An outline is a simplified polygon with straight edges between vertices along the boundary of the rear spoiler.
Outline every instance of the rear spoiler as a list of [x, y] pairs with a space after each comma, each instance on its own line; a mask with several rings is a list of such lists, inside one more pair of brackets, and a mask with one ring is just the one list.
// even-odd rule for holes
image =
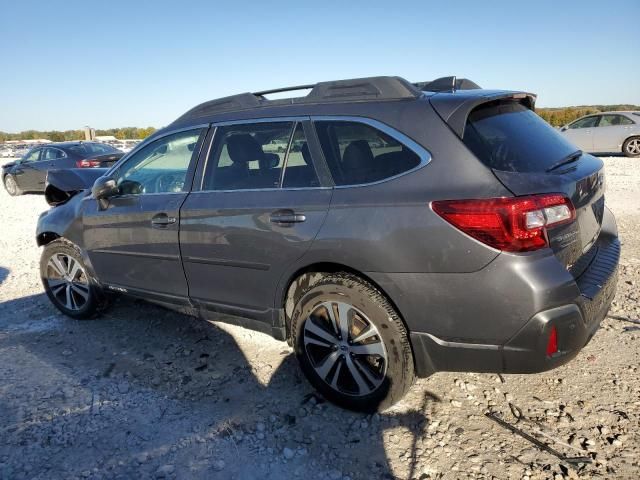
[[463, 138], [467, 119], [469, 115], [474, 109], [483, 104], [500, 100], [507, 100], [512, 99], [522, 102], [528, 109], [535, 110], [536, 95], [531, 93], [524, 92], [474, 89], [448, 93], [437, 93], [429, 97], [429, 101], [442, 120], [445, 121], [458, 137]]
[[108, 169], [104, 168], [82, 168], [80, 169], [68, 169], [52, 170], [48, 171], [45, 186], [45, 199], [49, 205], [54, 206], [65, 203], [76, 194], [92, 186], [96, 179], [107, 173]]

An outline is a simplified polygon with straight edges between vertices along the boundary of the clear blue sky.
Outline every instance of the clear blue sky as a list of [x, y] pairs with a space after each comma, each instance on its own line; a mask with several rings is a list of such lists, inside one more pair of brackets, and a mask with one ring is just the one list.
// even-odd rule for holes
[[126, 126], [163, 126], [197, 103], [229, 94], [333, 79], [377, 75], [400, 75], [414, 82], [452, 74], [472, 79], [485, 88], [521, 89], [538, 93], [538, 106], [562, 106], [586, 104], [640, 103], [640, 0], [576, 1], [455, 1], [336, 1], [254, 2], [239, 0], [232, 2], [198, 1], [64, 1], [0, 0], [0, 130], [14, 132], [29, 129], [74, 129], [89, 125], [99, 128]]

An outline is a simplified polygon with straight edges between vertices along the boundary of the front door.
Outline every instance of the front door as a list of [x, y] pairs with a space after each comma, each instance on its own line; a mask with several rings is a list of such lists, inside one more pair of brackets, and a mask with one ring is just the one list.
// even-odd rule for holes
[[190, 194], [181, 210], [181, 249], [191, 300], [205, 311], [225, 312], [268, 322], [273, 309], [276, 288], [284, 270], [307, 251], [320, 228], [328, 211], [332, 189], [321, 185], [309, 153], [303, 124], [309, 125], [304, 119], [288, 121], [232, 124], [217, 127], [199, 191]]
[[568, 129], [563, 132], [565, 137], [581, 150], [587, 152], [593, 152], [594, 143], [593, 142], [594, 130], [598, 122], [598, 116], [590, 116], [578, 120], [568, 126]]
[[206, 129], [196, 129], [166, 135], [148, 144], [132, 156], [112, 174], [120, 193], [102, 204], [91, 197], [84, 198], [84, 242], [93, 267], [101, 283], [115, 290], [121, 290], [162, 301], [179, 304], [188, 303], [187, 286], [181, 262], [178, 239], [179, 229], [179, 212], [189, 190], [194, 166]]
[[19, 166], [15, 171], [16, 179], [20, 188], [25, 191], [36, 191], [44, 189], [44, 180], [46, 175], [47, 161], [42, 159], [43, 148], [37, 148], [28, 153], [22, 160]]

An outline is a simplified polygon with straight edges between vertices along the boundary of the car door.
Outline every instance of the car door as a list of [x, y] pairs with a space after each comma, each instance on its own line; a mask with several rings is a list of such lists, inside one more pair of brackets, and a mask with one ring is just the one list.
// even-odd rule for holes
[[633, 123], [629, 118], [619, 114], [603, 114], [597, 126], [594, 130], [594, 152], [620, 152], [624, 139], [628, 136], [629, 128]]
[[36, 191], [41, 175], [40, 168], [41, 166], [40, 161], [43, 148], [35, 148], [26, 154], [21, 160], [14, 170], [14, 174], [18, 185], [23, 191]]
[[581, 150], [587, 152], [593, 152], [593, 140], [594, 130], [598, 123], [599, 115], [595, 115], [582, 118], [572, 123], [564, 130], [562, 132], [564, 136]]
[[[327, 178], [312, 160], [307, 139], [310, 133], [310, 123], [304, 118], [218, 124], [200, 181], [199, 190], [191, 193], [183, 205], [180, 218], [181, 248], [191, 301], [197, 305], [205, 316], [211, 311], [229, 313], [258, 320], [267, 328], [274, 308], [275, 293], [279, 280], [286, 268], [307, 251], [320, 228], [328, 211], [332, 190], [326, 181], [320, 182], [319, 178]], [[284, 145], [284, 148], [272, 148], [268, 145]]]
[[115, 178], [119, 193], [105, 202], [96, 200], [89, 196], [83, 200], [84, 243], [93, 267], [101, 283], [112, 289], [173, 304], [188, 304], [187, 286], [181, 262], [178, 240], [180, 207], [185, 199], [191, 183], [199, 149], [207, 129], [200, 127], [166, 134], [149, 142], [109, 175]]

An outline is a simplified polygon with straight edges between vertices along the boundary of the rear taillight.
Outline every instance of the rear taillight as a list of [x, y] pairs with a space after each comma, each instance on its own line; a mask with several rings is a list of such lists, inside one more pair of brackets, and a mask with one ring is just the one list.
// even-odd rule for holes
[[547, 343], [546, 351], [546, 355], [549, 357], [553, 356], [554, 354], [558, 352], [558, 345], [557, 330], [556, 326], [552, 326], [549, 335]]
[[562, 194], [545, 194], [520, 197], [508, 197], [484, 199], [432, 201], [432, 209], [445, 220], [472, 237], [494, 248], [511, 252], [522, 252], [540, 249], [548, 245], [546, 228], [572, 222], [575, 218], [575, 210], [570, 200]]
[[100, 167], [100, 161], [83, 159], [84, 160], [80, 160], [76, 161], [76, 167], [79, 168], [93, 168]]

